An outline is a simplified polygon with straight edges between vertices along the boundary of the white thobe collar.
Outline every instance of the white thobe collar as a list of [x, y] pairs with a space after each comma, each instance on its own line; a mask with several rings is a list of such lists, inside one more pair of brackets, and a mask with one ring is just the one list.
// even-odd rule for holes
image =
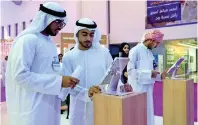
[[141, 46], [147, 50], [148, 50], [148, 46], [147, 48], [143, 43], [140, 43]]

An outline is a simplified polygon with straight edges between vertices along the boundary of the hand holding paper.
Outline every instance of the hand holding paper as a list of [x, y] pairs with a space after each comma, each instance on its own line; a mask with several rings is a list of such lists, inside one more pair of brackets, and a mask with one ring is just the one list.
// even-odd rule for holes
[[[72, 77], [70, 77], [69, 81], [73, 83], [70, 87], [73, 89], [76, 85], [78, 82], [79, 84], [79, 80], [77, 79], [80, 79], [80, 76], [82, 72], [82, 67], [81, 66], [77, 66], [77, 67], [72, 74]], [[65, 77], [65, 76], [64, 75], [64, 77]], [[74, 79], [74, 77], [75, 77], [75, 78]]]
[[[71, 92], [71, 88], [72, 89], [77, 85], [75, 84], [79, 83], [80, 78], [83, 68], [80, 66], [78, 66], [74, 71], [72, 74], [72, 76], [63, 76], [62, 86], [63, 88], [61, 90], [60, 94], [57, 96], [63, 101], [65, 100], [67, 95]], [[70, 84], [67, 84], [68, 83]]]
[[94, 86], [90, 87], [90, 88], [88, 92], [88, 96], [91, 97], [96, 93], [101, 93], [101, 88], [98, 86]]
[[[72, 77], [74, 77], [80, 79], [81, 74], [83, 69], [81, 66], [77, 66], [73, 73], [72, 72]], [[73, 89], [75, 86], [70, 87]]]
[[64, 88], [68, 88], [69, 87], [74, 88], [76, 85], [77, 84], [79, 83], [79, 80], [76, 78], [69, 76], [63, 76], [62, 81], [62, 87]]

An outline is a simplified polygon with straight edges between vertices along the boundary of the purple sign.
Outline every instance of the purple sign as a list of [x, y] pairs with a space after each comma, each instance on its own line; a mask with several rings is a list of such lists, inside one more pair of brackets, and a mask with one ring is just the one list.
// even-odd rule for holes
[[161, 1], [157, 0], [159, 1], [147, 1], [147, 7], [159, 6], [160, 5], [171, 4], [177, 2], [179, 1], [173, 1], [167, 0], [169, 1], [163, 0], [165, 1]]
[[172, 4], [166, 4], [159, 6], [158, 6], [147, 8], [147, 15], [148, 23], [151, 24], [156, 23], [167, 22], [171, 22], [179, 20], [181, 20], [181, 4], [178, 2], [175, 3], [174, 1]]
[[153, 1], [149, 0], [148, 2], [147, 0], [147, 10], [145, 22], [145, 28], [148, 29], [164, 27], [175, 26], [191, 24], [196, 24], [198, 19], [197, 16], [197, 1], [179, 0], [167, 0]]

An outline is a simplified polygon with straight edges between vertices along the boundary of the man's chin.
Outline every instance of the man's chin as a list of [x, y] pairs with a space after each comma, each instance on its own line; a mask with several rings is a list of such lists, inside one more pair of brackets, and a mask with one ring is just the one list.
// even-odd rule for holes
[[93, 45], [89, 45], [87, 46], [85, 47], [88, 48], [89, 48]]
[[84, 44], [85, 49], [86, 48], [89, 48], [93, 45], [89, 44]]

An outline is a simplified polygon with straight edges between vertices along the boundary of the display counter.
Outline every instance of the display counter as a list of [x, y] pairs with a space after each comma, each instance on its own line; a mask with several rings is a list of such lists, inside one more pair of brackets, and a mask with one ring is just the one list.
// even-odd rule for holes
[[[154, 92], [153, 97], [154, 95], [153, 99], [154, 97], [154, 112], [156, 116], [163, 116], [163, 83], [161, 82], [156, 82], [154, 85]], [[198, 122], [196, 121], [198, 121], [197, 116], [197, 109], [198, 111], [197, 106], [197, 97], [198, 83], [194, 83], [194, 121]]]

